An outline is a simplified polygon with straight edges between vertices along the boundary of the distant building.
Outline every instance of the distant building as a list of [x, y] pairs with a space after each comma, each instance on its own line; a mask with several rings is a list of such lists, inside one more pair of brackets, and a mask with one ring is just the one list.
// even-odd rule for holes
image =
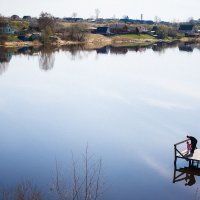
[[17, 15], [12, 15], [11, 18], [12, 20], [16, 20], [21, 18]]
[[149, 30], [144, 26], [137, 26], [136, 29], [136, 33], [138, 34], [142, 34], [143, 33], [144, 34], [149, 32]]
[[83, 18], [79, 18], [69, 17], [64, 17], [63, 20], [69, 22], [79, 22], [83, 21]]
[[192, 24], [181, 24], [179, 28], [179, 32], [186, 34], [194, 34], [195, 30], [194, 29], [194, 25]]
[[110, 25], [110, 31], [113, 33], [127, 33], [128, 31], [128, 26], [125, 24], [121, 24], [123, 23], [119, 24], [114, 24]]
[[30, 21], [31, 21], [32, 17], [31, 19], [31, 16], [23, 16], [23, 20]]
[[91, 23], [95, 22], [95, 19], [91, 18], [86, 19], [87, 22], [91, 22]]
[[7, 22], [0, 22], [0, 34], [13, 34], [14, 32], [14, 31], [11, 25]]
[[105, 35], [110, 35], [111, 34], [110, 29], [109, 27], [97, 27], [96, 33], [98, 34]]
[[89, 33], [96, 33], [97, 28], [95, 27], [88, 27], [87, 30]]

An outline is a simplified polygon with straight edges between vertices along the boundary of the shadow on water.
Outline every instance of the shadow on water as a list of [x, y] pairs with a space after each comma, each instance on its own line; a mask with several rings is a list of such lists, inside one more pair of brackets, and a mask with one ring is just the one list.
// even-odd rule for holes
[[95, 49], [87, 49], [82, 45], [72, 45], [57, 47], [49, 46], [41, 47], [35, 48], [37, 47], [24, 47], [16, 49], [3, 48], [2, 46], [0, 49], [0, 74], [3, 74], [8, 68], [9, 63], [11, 60], [13, 55], [14, 56], [20, 55], [31, 56], [37, 56], [38, 58], [39, 66], [42, 71], [48, 71], [52, 69], [53, 69], [55, 61], [55, 53], [58, 52], [63, 51], [61, 52], [66, 52], [70, 59], [73, 60], [79, 60], [88, 54], [84, 54], [82, 53], [91, 52], [95, 52], [98, 54], [106, 54], [121, 55], [125, 55], [129, 52], [144, 52], [147, 50], [152, 50], [159, 53], [164, 53], [166, 49], [173, 48], [177, 48], [178, 46], [179, 51], [193, 52], [194, 48], [200, 50], [200, 44], [188, 43], [179, 43], [175, 42], [169, 43], [158, 42], [160, 43], [145, 45], [146, 46], [141, 45], [125, 46], [106, 46], [101, 48]]

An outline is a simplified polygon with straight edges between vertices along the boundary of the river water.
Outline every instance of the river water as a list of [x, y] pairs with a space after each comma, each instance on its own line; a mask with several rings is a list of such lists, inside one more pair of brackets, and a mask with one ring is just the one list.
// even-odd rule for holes
[[[188, 186], [185, 179], [173, 184], [174, 168], [174, 144], [185, 139], [188, 133], [199, 139], [200, 121], [200, 68], [199, 64], [200, 51], [198, 46], [182, 44], [169, 46], [155, 45], [146, 48], [140, 47], [107, 47], [95, 50], [85, 50], [80, 47], [75, 47], [59, 49], [34, 49], [24, 48], [16, 50], [1, 50], [0, 63], [0, 122], [0, 156], [1, 160], [0, 171], [0, 187], [12, 187], [25, 180], [30, 180], [42, 190], [46, 197], [50, 196], [50, 189], [55, 176], [56, 164], [63, 174], [73, 168], [73, 158], [80, 170], [84, 169], [85, 152], [88, 148], [89, 165], [91, 162], [91, 168], [95, 168], [92, 163], [102, 159], [102, 165], [100, 178], [102, 183], [102, 200], [147, 200], [199, 199], [199, 177], [195, 176], [195, 182]], [[183, 160], [178, 163], [178, 167], [185, 167], [189, 164]], [[70, 175], [65, 178], [70, 180]]]

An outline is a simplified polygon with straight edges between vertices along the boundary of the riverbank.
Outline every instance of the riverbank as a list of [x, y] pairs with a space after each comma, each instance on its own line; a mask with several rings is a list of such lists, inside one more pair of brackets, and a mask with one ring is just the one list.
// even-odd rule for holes
[[[84, 45], [86, 49], [87, 48], [90, 49], [99, 48], [110, 45], [115, 46], [135, 46], [139, 45], [143, 46], [147, 46], [150, 44], [152, 44], [160, 42], [170, 43], [175, 41], [180, 42], [187, 42], [200, 43], [200, 38], [183, 37], [177, 39], [169, 38], [161, 40], [149, 35], [144, 34], [138, 35], [133, 34], [123, 35], [112, 36], [110, 37], [97, 34], [88, 34], [85, 41], [84, 42], [70, 41], [59, 40], [52, 42], [47, 45], [59, 47], [70, 45]], [[25, 47], [32, 47], [30, 46], [37, 47], [45, 45], [38, 41], [29, 41], [25, 42], [19, 41], [16, 41], [12, 42], [5, 42], [5, 44], [0, 46], [2, 46], [6, 48]]]

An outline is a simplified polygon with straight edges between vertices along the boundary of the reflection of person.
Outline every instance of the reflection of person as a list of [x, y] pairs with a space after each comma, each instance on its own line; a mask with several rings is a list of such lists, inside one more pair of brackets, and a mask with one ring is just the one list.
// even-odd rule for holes
[[[191, 174], [189, 175], [187, 175], [185, 179], [186, 180], [185, 186], [188, 186], [186, 185], [191, 186], [196, 183], [195, 176]], [[190, 181], [187, 182], [188, 179]]]
[[191, 143], [190, 145], [189, 141], [186, 142], [187, 146], [187, 154], [189, 154], [191, 149]]
[[195, 137], [191, 136], [188, 136], [187, 134], [187, 139], [188, 137], [191, 141], [191, 153], [194, 153], [194, 151], [196, 148], [197, 143], [197, 139]]

